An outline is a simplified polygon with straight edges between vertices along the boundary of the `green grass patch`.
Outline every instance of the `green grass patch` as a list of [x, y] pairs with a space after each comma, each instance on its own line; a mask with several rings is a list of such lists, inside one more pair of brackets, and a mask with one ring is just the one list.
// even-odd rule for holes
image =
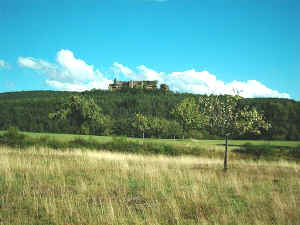
[[[32, 146], [39, 147], [46, 147], [59, 150], [74, 149], [89, 149], [104, 150], [114, 152], [121, 152], [147, 155], [154, 154], [173, 156], [187, 155], [200, 156], [211, 158], [222, 158], [224, 150], [224, 140], [209, 140], [179, 139], [175, 140], [155, 139], [145, 139], [121, 137], [103, 137], [83, 135], [59, 134], [48, 134], [21, 132], [15, 128], [11, 128], [6, 132], [0, 133], [0, 144], [21, 149], [27, 148]], [[300, 142], [276, 141], [253, 141], [231, 140], [229, 142], [230, 158], [238, 158], [254, 160], [278, 160], [283, 159], [300, 161]]]
[[[225, 141], [223, 140], [215, 140], [193, 139], [163, 139], [149, 138], [145, 138], [142, 142], [152, 142], [171, 145], [182, 146], [197, 146], [201, 145], [202, 147], [213, 148], [211, 147], [217, 148], [223, 150]], [[61, 141], [69, 141], [74, 139], [79, 138], [87, 140], [93, 139], [99, 142], [103, 143], [107, 142], [112, 141], [113, 137], [111, 136], [101, 136], [87, 135], [69, 134], [47, 133], [25, 132], [20, 131], [20, 133], [24, 134], [30, 137], [36, 138], [46, 136]], [[246, 143], [250, 143], [254, 145], [265, 145], [265, 144], [273, 146], [292, 147], [296, 147], [300, 145], [300, 141], [283, 141], [277, 140], [279, 141], [273, 140], [229, 140], [229, 149], [236, 149], [246, 144]], [[139, 138], [126, 137], [130, 140], [139, 142], [142, 140]], [[5, 133], [7, 131], [0, 131], [0, 135]]]
[[124, 137], [114, 137], [109, 140], [101, 141], [89, 136], [75, 136], [75, 138], [67, 140], [58, 139], [53, 136], [43, 135], [35, 135], [35, 136], [24, 134], [13, 128], [7, 132], [0, 135], [0, 144], [11, 147], [22, 149], [34, 146], [38, 148], [41, 147], [46, 147], [59, 150], [74, 149], [89, 149], [104, 150], [114, 152], [119, 152], [149, 155], [153, 154], [154, 155], [160, 154], [161, 155], [177, 156], [182, 155], [190, 155], [211, 157], [222, 156], [222, 153], [213, 149], [201, 148], [201, 146], [181, 145], [174, 145], [163, 143], [135, 139], [131, 139]]

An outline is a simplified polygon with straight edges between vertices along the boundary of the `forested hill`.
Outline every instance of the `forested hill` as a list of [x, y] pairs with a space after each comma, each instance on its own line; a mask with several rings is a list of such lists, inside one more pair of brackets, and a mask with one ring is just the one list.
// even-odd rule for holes
[[[92, 97], [97, 104], [101, 107], [103, 113], [106, 117], [106, 122], [102, 129], [94, 134], [101, 135], [115, 135], [138, 136], [132, 126], [132, 121], [134, 113], [141, 113], [151, 118], [159, 118], [164, 127], [158, 132], [153, 132], [149, 131], [145, 136], [154, 137], [169, 138], [175, 136], [180, 136], [180, 131], [176, 128], [176, 123], [170, 113], [173, 107], [182, 100], [187, 97], [193, 97], [197, 99], [199, 95], [189, 94], [183, 94], [154, 90], [127, 89], [113, 92], [100, 90], [88, 91], [82, 93], [74, 92], [44, 91], [31, 91], [4, 93], [0, 93], [0, 130], [4, 130], [11, 126], [16, 126], [25, 131], [67, 133], [78, 133], [78, 130], [71, 125], [68, 121], [53, 121], [48, 118], [49, 113], [57, 111], [66, 100], [72, 95], [83, 95], [87, 97]], [[300, 140], [300, 102], [286, 99], [264, 98], [243, 99], [242, 103], [256, 107], [260, 111], [264, 111], [265, 119], [272, 124], [272, 128], [263, 135], [259, 137], [247, 136], [234, 138], [252, 138], [275, 139]], [[207, 138], [215, 136], [210, 131], [204, 130], [191, 130], [187, 136]]]

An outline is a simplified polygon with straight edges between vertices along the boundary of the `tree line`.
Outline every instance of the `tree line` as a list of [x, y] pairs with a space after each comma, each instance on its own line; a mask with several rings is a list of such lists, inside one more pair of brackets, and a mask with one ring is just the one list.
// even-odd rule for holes
[[[42, 132], [71, 133], [141, 137], [174, 138], [190, 137], [197, 138], [213, 138], [224, 137], [220, 133], [216, 123], [210, 122], [214, 126], [198, 126], [200, 122], [194, 123], [200, 118], [196, 118], [203, 112], [204, 106], [203, 99], [210, 98], [211, 102], [216, 101], [212, 105], [225, 107], [229, 98], [225, 96], [212, 96], [198, 95], [186, 93], [174, 93], [170, 91], [133, 89], [124, 89], [117, 91], [109, 91], [99, 90], [87, 91], [82, 93], [72, 92], [44, 91], [17, 92], [0, 94], [0, 130], [4, 130], [11, 126], [16, 126], [25, 131]], [[286, 99], [262, 98], [240, 98], [236, 103], [236, 108], [255, 108], [258, 116], [263, 115], [263, 119], [272, 125], [269, 129], [261, 129], [259, 135], [255, 132], [235, 132], [231, 134], [232, 138], [269, 139], [290, 140], [300, 140], [300, 102]], [[187, 109], [184, 114], [191, 113], [191, 117], [183, 124], [175, 110], [180, 110], [179, 105], [187, 99], [200, 108], [195, 115]], [[74, 100], [85, 99], [86, 109], [82, 108], [83, 117], [77, 117], [72, 113], [68, 107], [71, 97]], [[87, 110], [89, 104], [94, 105], [92, 111]], [[99, 112], [100, 118], [92, 118]], [[74, 109], [76, 109], [76, 105], [73, 105]], [[227, 111], [224, 115], [228, 115]]]

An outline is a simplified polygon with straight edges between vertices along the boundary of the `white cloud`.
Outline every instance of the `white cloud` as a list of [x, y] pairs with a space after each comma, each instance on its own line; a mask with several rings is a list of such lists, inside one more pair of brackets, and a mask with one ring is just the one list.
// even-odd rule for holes
[[273, 90], [267, 87], [258, 81], [254, 80], [249, 80], [246, 82], [234, 81], [227, 84], [228, 87], [232, 90], [236, 90], [241, 91], [241, 95], [245, 97], [274, 97], [287, 98], [291, 98], [289, 94], [287, 93], [281, 93], [276, 90]]
[[86, 83], [78, 84], [66, 83], [58, 81], [52, 80], [46, 80], [46, 84], [54, 88], [59, 90], [72, 91], [79, 91], [79, 92], [87, 90], [96, 89], [107, 89], [108, 85], [112, 82], [105, 83], [107, 82], [95, 81], [91, 81]]
[[207, 71], [198, 72], [193, 69], [181, 72], [173, 72], [168, 74], [152, 70], [143, 65], [138, 67], [136, 72], [125, 66], [117, 62], [113, 64], [112, 71], [117, 75], [123, 74], [127, 78], [131, 79], [144, 80], [157, 80], [161, 83], [165, 83], [170, 86], [171, 90], [179, 92], [188, 92], [198, 94], [228, 94], [233, 95], [238, 93], [244, 97], [268, 97], [291, 98], [288, 93], [280, 93], [279, 91], [270, 89], [263, 84], [258, 81], [254, 80], [242, 81], [234, 81], [227, 83], [217, 79], [216, 75], [211, 74]]
[[57, 54], [56, 60], [58, 64], [52, 64], [46, 61], [40, 59], [36, 59], [31, 57], [19, 57], [18, 62], [20, 66], [30, 68], [37, 71], [42, 74], [46, 75], [47, 79], [46, 84], [56, 89], [61, 90], [76, 91], [80, 91], [89, 90], [94, 88], [103, 89], [107, 89], [108, 85], [113, 82], [112, 81], [104, 77], [102, 73], [91, 65], [89, 65], [80, 59], [76, 59], [73, 53], [69, 50], [60, 50]]
[[137, 67], [138, 73], [141, 77], [142, 79], [147, 80], [156, 80], [160, 82], [163, 82], [163, 78], [165, 75], [165, 74], [161, 72], [159, 73], [151, 69], [150, 69], [143, 65]]
[[174, 72], [167, 75], [165, 79], [166, 83], [173, 89], [180, 92], [190, 92], [200, 94], [214, 93], [217, 94], [225, 93], [228, 94], [228, 92], [223, 82], [217, 80], [215, 75], [210, 74], [208, 71], [198, 72], [194, 70], [186, 70], [188, 71], [180, 72]]
[[[244, 97], [271, 97], [290, 98], [289, 94], [280, 92], [267, 87], [263, 84], [256, 80], [225, 82], [217, 79], [217, 76], [206, 71], [197, 71], [193, 69], [180, 72], [172, 72], [170, 73], [158, 72], [143, 65], [137, 66], [134, 70], [117, 62], [114, 62], [110, 69], [113, 74], [118, 78], [124, 78], [128, 80], [155, 80], [159, 81], [159, 84], [164, 83], [170, 86], [171, 90], [179, 92], [188, 92], [198, 94], [236, 94], [237, 92]], [[74, 54], [69, 50], [60, 50], [57, 54], [56, 59], [57, 63], [53, 64], [43, 60], [30, 57], [19, 57], [18, 62], [20, 66], [30, 68], [46, 76], [46, 84], [58, 90], [79, 91], [89, 90], [94, 88], [99, 89], [107, 89], [109, 84], [113, 82], [104, 76], [99, 69], [95, 69], [93, 65], [88, 65], [85, 61], [75, 58]]]
[[63, 72], [63, 74], [62, 74], [65, 78], [69, 79], [74, 82], [83, 82], [86, 80], [92, 81], [96, 79], [97, 76], [102, 77], [102, 73], [98, 70], [94, 70], [93, 66], [91, 65], [86, 64], [83, 60], [79, 59], [76, 59], [71, 51], [67, 50], [62, 50], [57, 53], [57, 60], [60, 65], [61, 65]]
[[112, 67], [111, 68], [115, 75], [123, 74], [126, 78], [134, 80], [157, 80], [161, 82], [163, 81], [163, 79], [164, 73], [159, 73], [151, 69], [150, 69], [143, 65], [136, 67], [137, 71], [137, 72], [132, 71], [131, 69], [117, 62], [114, 62]]
[[55, 68], [55, 66], [43, 60], [37, 59], [30, 57], [25, 58], [23, 57], [19, 57], [18, 60], [19, 65], [21, 66], [30, 68], [36, 70], [51, 70]]
[[0, 59], [0, 68], [6, 69], [10, 69], [10, 68], [9, 64], [5, 62], [5, 61]]
[[119, 62], [114, 62], [111, 68], [111, 69], [115, 75], [123, 74], [126, 77], [130, 79], [132, 79], [137, 80], [138, 78], [136, 74], [132, 70], [127, 67], [123, 66], [124, 65], [117, 63]]

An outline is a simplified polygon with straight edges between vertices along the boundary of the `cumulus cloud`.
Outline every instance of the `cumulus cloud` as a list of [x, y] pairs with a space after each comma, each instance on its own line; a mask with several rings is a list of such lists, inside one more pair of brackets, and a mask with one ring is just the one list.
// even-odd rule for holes
[[46, 84], [56, 89], [61, 90], [76, 91], [80, 91], [89, 90], [95, 88], [102, 89], [106, 89], [112, 81], [104, 77], [102, 73], [98, 69], [94, 69], [93, 65], [88, 65], [87, 63], [80, 59], [75, 58], [74, 54], [69, 50], [60, 50], [57, 54], [56, 61], [58, 62], [55, 64], [50, 63], [41, 59], [37, 59], [30, 57], [19, 57], [18, 62], [20, 66], [30, 68], [44, 75], [47, 77]]
[[18, 60], [19, 65], [23, 67], [27, 67], [35, 70], [42, 71], [47, 71], [55, 69], [55, 66], [45, 61], [40, 59], [36, 59], [31, 57], [23, 58], [25, 57], [19, 57]]
[[72, 91], [79, 91], [79, 92], [87, 90], [96, 89], [107, 89], [109, 83], [111, 83], [111, 81], [107, 83], [106, 82], [96, 81], [92, 81], [85, 83], [78, 84], [62, 82], [54, 80], [46, 80], [46, 84], [54, 88], [59, 90]]
[[10, 69], [10, 68], [9, 64], [5, 62], [5, 61], [0, 59], [0, 68], [6, 69]]
[[[227, 83], [221, 80], [217, 79], [217, 76], [207, 71], [197, 71], [193, 69], [180, 72], [174, 72], [168, 73], [156, 71], [143, 65], [138, 66], [132, 69], [118, 62], [114, 62], [110, 69], [111, 73], [118, 78], [128, 80], [157, 80], [159, 84], [164, 83], [170, 86], [171, 90], [179, 92], [188, 92], [198, 94], [229, 94], [233, 95], [237, 93], [244, 97], [269, 97], [290, 98], [289, 93], [282, 93], [276, 90], [271, 89], [260, 82], [256, 80], [240, 81], [235, 80]], [[56, 63], [51, 63], [44, 60], [30, 57], [19, 57], [18, 62], [20, 66], [32, 69], [46, 76], [46, 84], [49, 86], [58, 90], [79, 91], [94, 89], [107, 89], [109, 84], [113, 82], [106, 77], [101, 71], [88, 64], [81, 59], [76, 58], [71, 50], [60, 50], [57, 54], [56, 59]]]
[[119, 75], [121, 74], [125, 76], [126, 78], [136, 80], [157, 80], [161, 82], [163, 81], [163, 79], [164, 73], [159, 73], [151, 69], [150, 69], [143, 65], [136, 67], [137, 71], [135, 72], [133, 71], [129, 68], [117, 62], [114, 62], [112, 67], [111, 68], [115, 75]]
[[287, 98], [291, 98], [291, 96], [287, 93], [280, 93], [279, 91], [270, 89], [263, 84], [256, 80], [249, 80], [245, 82], [238, 81], [234, 81], [227, 84], [227, 87], [231, 90], [236, 90], [240, 91], [242, 96], [250, 98], [251, 97], [272, 97]]
[[127, 78], [137, 80], [157, 80], [161, 83], [165, 83], [170, 86], [171, 90], [179, 92], [188, 92], [198, 94], [228, 94], [233, 95], [238, 94], [244, 97], [269, 97], [290, 98], [290, 95], [287, 93], [280, 93], [279, 91], [270, 89], [263, 84], [258, 81], [254, 80], [242, 81], [234, 81], [227, 83], [217, 79], [216, 75], [211, 74], [207, 71], [195, 71], [194, 69], [181, 72], [175, 72], [169, 73], [157, 72], [144, 66], [144, 65], [136, 67], [136, 72], [127, 67], [117, 62], [115, 62], [112, 67], [112, 71], [117, 75], [123, 74]]

